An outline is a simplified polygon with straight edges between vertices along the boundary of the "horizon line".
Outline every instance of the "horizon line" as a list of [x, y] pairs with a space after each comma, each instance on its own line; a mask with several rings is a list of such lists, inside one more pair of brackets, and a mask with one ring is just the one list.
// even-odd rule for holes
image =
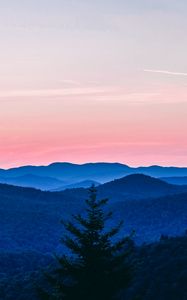
[[145, 165], [139, 164], [141, 165], [135, 165], [127, 164], [122, 162], [116, 161], [110, 162], [112, 161], [97, 161], [93, 162], [91, 161], [80, 163], [73, 162], [67, 161], [53, 161], [55, 162], [50, 162], [46, 164], [26, 164], [4, 168], [0, 167], [0, 170], [4, 170], [6, 171], [8, 170], [21, 168], [28, 167], [48, 167], [52, 165], [59, 164], [63, 164], [76, 165], [81, 166], [91, 164], [117, 164], [129, 167], [130, 168], [147, 168], [153, 167], [172, 168], [187, 168], [187, 166], [166, 165], [153, 164], [149, 165]]

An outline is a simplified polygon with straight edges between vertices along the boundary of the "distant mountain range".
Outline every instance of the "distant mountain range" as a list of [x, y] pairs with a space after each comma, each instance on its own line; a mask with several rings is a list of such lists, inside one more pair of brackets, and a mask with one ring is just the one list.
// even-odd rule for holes
[[187, 176], [183, 176], [181, 177], [161, 177], [160, 179], [168, 183], [178, 185], [187, 185]]
[[[110, 202], [114, 202], [128, 200], [149, 199], [161, 197], [168, 195], [171, 195], [185, 193], [187, 192], [187, 186], [172, 185], [161, 180], [157, 178], [155, 178], [142, 174], [132, 174], [110, 182], [108, 182], [98, 186], [97, 189], [99, 197], [108, 197], [110, 200]], [[61, 191], [61, 195], [64, 195], [80, 199], [81, 198], [85, 198], [87, 194], [87, 189], [77, 188], [76, 191], [72, 189]]]
[[100, 185], [100, 183], [92, 180], [87, 180], [83, 181], [67, 185], [64, 185], [53, 190], [51, 191], [62, 191], [68, 189], [86, 188], [88, 188], [92, 186], [93, 184], [96, 187]]
[[53, 190], [57, 189], [62, 190], [67, 186], [71, 187], [72, 184], [76, 186], [85, 187], [85, 182], [92, 181], [101, 183], [105, 183], [109, 181], [123, 177], [127, 175], [140, 173], [154, 177], [182, 177], [187, 176], [187, 168], [167, 167], [156, 166], [144, 167], [140, 167], [134, 168], [123, 164], [117, 163], [89, 163], [80, 165], [76, 164], [66, 163], [54, 163], [47, 166], [26, 166], [5, 170], [0, 168], [0, 182], [14, 184], [20, 186], [35, 187], [44, 190]]
[[[72, 214], [82, 212], [84, 208], [84, 201], [88, 196], [88, 190], [84, 188], [70, 189], [60, 192], [46, 192], [30, 188], [17, 187], [4, 184], [0, 184], [0, 226], [1, 230], [0, 241], [1, 246], [0, 251], [21, 251], [28, 250], [41, 251], [45, 253], [53, 251], [60, 245], [59, 240], [63, 231], [63, 227], [60, 223], [61, 218], [70, 218]], [[108, 209], [114, 212], [113, 222], [124, 220], [124, 234], [129, 232], [134, 229], [136, 232], [135, 240], [140, 243], [158, 240], [161, 234], [176, 235], [183, 234], [187, 228], [187, 221], [186, 217], [187, 207], [187, 186], [177, 186], [166, 183], [158, 179], [139, 174], [135, 174], [98, 186], [98, 197], [109, 197], [109, 205]]]
[[16, 177], [0, 177], [0, 183], [24, 187], [32, 187], [38, 189], [45, 190], [49, 190], [54, 189], [60, 186], [65, 185], [66, 185], [66, 182], [64, 182], [55, 178], [50, 177], [40, 176], [31, 174], [28, 174], [24, 175]]

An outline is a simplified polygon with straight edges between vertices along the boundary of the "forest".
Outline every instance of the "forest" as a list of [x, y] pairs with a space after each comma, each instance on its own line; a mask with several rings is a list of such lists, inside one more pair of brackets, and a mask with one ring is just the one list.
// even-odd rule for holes
[[[137, 191], [132, 190], [130, 198], [122, 201], [124, 194], [123, 189], [131, 191], [131, 177], [109, 183], [105, 192], [105, 185], [88, 189], [74, 189], [59, 193], [42, 192], [38, 190], [2, 185], [0, 190], [1, 194], [1, 220], [2, 228], [0, 256], [0, 299], [4, 300], [77, 299], [103, 299], [152, 300], [156, 299], [171, 300], [186, 299], [187, 293], [186, 283], [187, 277], [187, 233], [185, 229], [186, 221], [186, 193], [179, 193], [175, 186], [171, 186], [144, 176], [136, 176]], [[149, 199], [146, 194], [150, 189], [152, 193], [156, 183], [157, 193], [163, 194], [163, 197]], [[145, 185], [148, 185], [143, 199], [134, 199], [134, 193], [143, 191]], [[103, 198], [107, 190], [112, 199]], [[115, 202], [115, 194], [118, 190], [117, 197]], [[140, 234], [144, 235], [144, 239], [140, 238]], [[53, 210], [52, 216], [48, 213]], [[176, 194], [170, 195], [174, 190]], [[128, 223], [130, 215], [131, 223]], [[167, 190], [169, 195], [165, 195]]]

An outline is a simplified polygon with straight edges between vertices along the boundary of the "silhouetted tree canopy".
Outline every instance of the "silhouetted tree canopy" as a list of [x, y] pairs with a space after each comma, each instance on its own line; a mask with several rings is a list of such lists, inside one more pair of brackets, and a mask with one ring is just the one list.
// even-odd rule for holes
[[63, 299], [71, 299], [92, 300], [100, 299], [104, 300], [117, 299], [119, 291], [127, 287], [132, 277], [132, 269], [129, 262], [129, 258], [133, 248], [133, 243], [130, 236], [125, 237], [117, 240], [116, 236], [119, 232], [123, 223], [121, 222], [116, 226], [107, 231], [106, 222], [111, 219], [112, 213], [105, 210], [108, 199], [97, 200], [97, 191], [93, 185], [89, 190], [89, 199], [86, 200], [86, 216], [78, 214], [73, 216], [73, 221], [62, 221], [67, 233], [61, 240], [62, 244], [68, 248], [69, 254], [61, 256], [56, 256], [59, 267], [55, 270], [53, 274], [47, 274], [47, 280], [49, 284], [49, 288], [45, 291], [40, 289], [40, 295], [42, 299], [58, 300]]

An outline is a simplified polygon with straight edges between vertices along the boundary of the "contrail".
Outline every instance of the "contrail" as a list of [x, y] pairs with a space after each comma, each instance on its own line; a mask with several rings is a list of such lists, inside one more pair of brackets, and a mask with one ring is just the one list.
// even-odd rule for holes
[[173, 72], [165, 70], [158, 70], [148, 69], [144, 69], [144, 72], [159, 73], [167, 75], [182, 76], [187, 76], [187, 73], [177, 72]]

